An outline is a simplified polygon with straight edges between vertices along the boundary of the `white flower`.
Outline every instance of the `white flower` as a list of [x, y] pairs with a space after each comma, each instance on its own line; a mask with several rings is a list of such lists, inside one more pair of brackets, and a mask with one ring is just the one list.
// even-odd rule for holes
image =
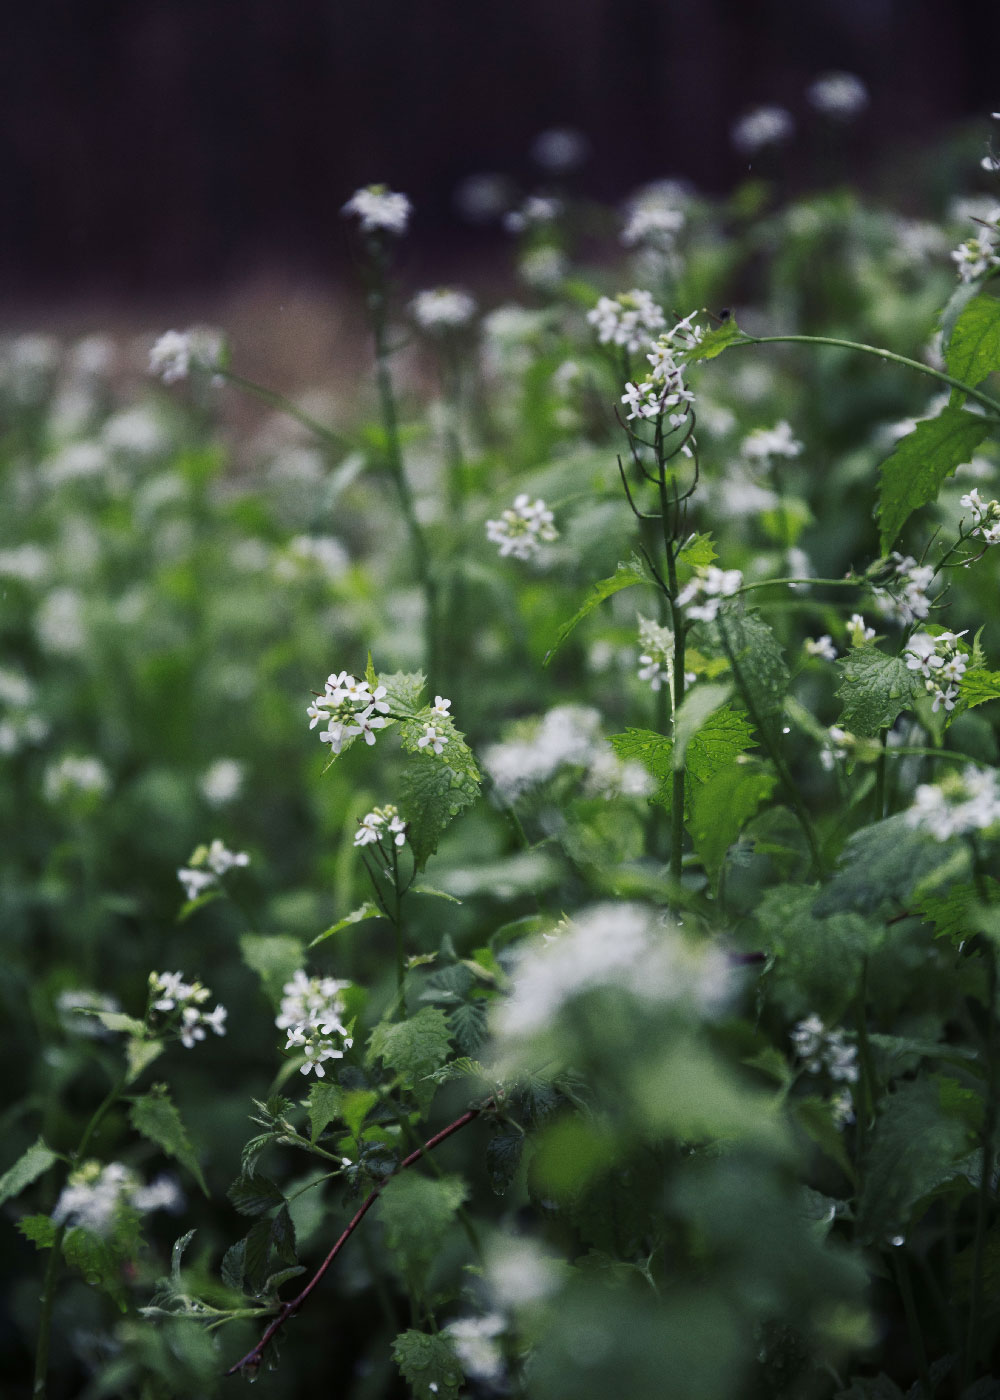
[[362, 733], [357, 725], [349, 725], [345, 723], [331, 721], [327, 730], [319, 732], [320, 742], [329, 743], [334, 755], [339, 755], [344, 742], [348, 739]]
[[857, 1046], [848, 1040], [844, 1030], [827, 1030], [818, 1016], [813, 1014], [798, 1023], [791, 1033], [791, 1038], [796, 1048], [796, 1052], [810, 1074], [818, 1074], [825, 1071], [836, 1081], [855, 1083], [859, 1077]]
[[202, 1013], [202, 1024], [212, 1029], [216, 1035], [222, 1036], [226, 1034], [225, 1022], [228, 1014], [227, 1009], [221, 1005], [217, 1005], [211, 1013]]
[[539, 166], [555, 174], [568, 172], [578, 167], [587, 159], [590, 144], [585, 134], [577, 129], [568, 126], [544, 130], [536, 136], [532, 143], [530, 152], [532, 160]]
[[722, 570], [712, 565], [699, 571], [676, 598], [676, 606], [685, 612], [686, 616], [692, 620], [713, 621], [718, 614], [723, 597], [735, 595], [743, 585], [743, 576], [740, 570]]
[[443, 287], [418, 293], [410, 303], [410, 310], [414, 319], [421, 328], [430, 332], [443, 332], [460, 328], [468, 324], [476, 314], [477, 306], [474, 298], [466, 292], [451, 288]]
[[343, 1032], [341, 1021], [344, 1006], [341, 994], [351, 983], [328, 977], [320, 978], [308, 976], [304, 969], [298, 969], [290, 982], [283, 984], [283, 996], [275, 1023], [278, 1029], [287, 1030], [302, 1026], [310, 1027], [333, 1026]]
[[599, 344], [610, 343], [624, 347], [627, 352], [636, 353], [652, 340], [652, 333], [664, 327], [666, 323], [663, 311], [648, 291], [633, 289], [613, 299], [602, 295], [594, 309], [587, 313], [587, 320], [596, 328]]
[[199, 780], [199, 789], [205, 801], [212, 807], [221, 807], [233, 801], [238, 796], [244, 780], [244, 766], [238, 761], [231, 759], [218, 759], [210, 765]]
[[160, 336], [151, 349], [149, 359], [149, 372], [169, 385], [187, 378], [192, 370], [215, 372], [218, 368], [224, 345], [221, 333], [204, 327], [194, 327], [184, 332], [169, 331]]
[[169, 1011], [189, 997], [192, 987], [184, 981], [182, 972], [151, 974], [150, 984], [154, 992], [158, 991], [163, 994], [152, 1004], [156, 1010]]
[[822, 766], [828, 771], [832, 771], [837, 761], [845, 759], [855, 740], [852, 734], [837, 726], [830, 726], [827, 732], [827, 738], [820, 750], [819, 756]]
[[492, 1314], [484, 1317], [457, 1319], [446, 1326], [443, 1331], [450, 1339], [456, 1355], [466, 1374], [470, 1379], [491, 1382], [500, 1381], [505, 1371], [502, 1353], [496, 1339], [505, 1329], [504, 1319], [498, 1314]]
[[359, 847], [378, 842], [381, 834], [379, 828], [383, 823], [383, 817], [373, 812], [366, 815], [359, 823], [359, 829], [354, 838], [354, 846]]
[[866, 109], [869, 104], [869, 96], [866, 86], [858, 76], [846, 72], [832, 72], [815, 79], [807, 89], [807, 100], [814, 109], [838, 120], [848, 120]]
[[247, 867], [251, 861], [248, 854], [244, 852], [235, 852], [228, 850], [220, 839], [216, 838], [211, 842], [204, 859], [216, 876], [221, 876], [227, 873], [230, 869]]
[[851, 646], [859, 646], [866, 642], [874, 639], [876, 633], [874, 627], [866, 626], [863, 616], [855, 612], [848, 621], [848, 629]]
[[103, 763], [96, 757], [81, 757], [68, 756], [48, 766], [43, 777], [43, 789], [46, 799], [52, 803], [62, 802], [75, 793], [102, 798], [106, 794], [110, 785], [109, 775]]
[[447, 736], [433, 724], [427, 723], [425, 727], [423, 736], [417, 740], [417, 747], [422, 749], [429, 746], [435, 754], [442, 754], [444, 745], [448, 740]]
[[374, 704], [370, 704], [367, 708], [354, 714], [356, 733], [363, 735], [366, 744], [371, 747], [376, 741], [375, 730], [385, 727], [387, 723], [386, 719], [379, 715], [373, 715]]
[[673, 249], [677, 234], [684, 228], [686, 217], [681, 209], [662, 206], [641, 206], [632, 210], [620, 235], [621, 243], [628, 247], [644, 244], [648, 244], [663, 250]]
[[932, 583], [935, 573], [933, 566], [918, 565], [912, 556], [903, 556], [894, 551], [889, 557], [894, 566], [896, 578], [888, 588], [874, 588], [873, 593], [877, 608], [883, 615], [907, 625], [927, 617], [930, 611], [931, 601], [926, 591]]
[[450, 699], [446, 699], [436, 694], [434, 704], [431, 708], [432, 714], [439, 718], [451, 718], [449, 711], [452, 703]]
[[942, 706], [949, 712], [954, 709], [958, 696], [958, 685], [968, 665], [968, 656], [958, 648], [959, 639], [967, 634], [944, 632], [934, 636], [924, 632], [914, 634], [907, 643], [904, 653], [907, 657], [907, 668], [920, 672], [925, 679], [926, 689], [933, 696], [932, 712], [937, 712]]
[[382, 230], [399, 236], [405, 232], [412, 210], [411, 202], [404, 194], [392, 192], [384, 185], [374, 184], [358, 190], [342, 207], [342, 214], [358, 218], [362, 232], [368, 233]]
[[196, 1042], [206, 1039], [206, 1032], [202, 1024], [202, 1013], [195, 1007], [185, 1007], [182, 1012], [182, 1018], [179, 1032], [181, 1041], [185, 1048], [193, 1048]]
[[789, 111], [777, 106], [762, 106], [745, 113], [731, 128], [730, 135], [733, 145], [742, 152], [752, 154], [765, 146], [781, 144], [790, 139], [794, 132], [794, 123]]
[[487, 540], [498, 545], [500, 557], [513, 556], [524, 560], [535, 559], [542, 553], [542, 544], [552, 542], [558, 538], [559, 533], [554, 524], [554, 516], [542, 499], [536, 499], [533, 503], [527, 493], [521, 493], [515, 499], [511, 508], [505, 509], [498, 520], [487, 520], [486, 525]]
[[521, 233], [531, 226], [540, 226], [554, 221], [562, 211], [561, 201], [551, 198], [530, 195], [519, 210], [511, 210], [503, 216], [502, 223], [505, 230], [511, 233]]
[[975, 280], [1000, 265], [1000, 206], [989, 210], [979, 222], [981, 231], [965, 241], [950, 254], [956, 264], [960, 280], [967, 282]]
[[833, 661], [838, 656], [830, 635], [825, 634], [816, 639], [806, 639], [804, 644], [805, 650], [808, 655]]
[[916, 791], [913, 804], [906, 814], [907, 825], [929, 832], [939, 841], [994, 826], [1000, 819], [1000, 784], [996, 773], [967, 766], [961, 774], [951, 773], [937, 785], [920, 785]]
[[330, 1060], [343, 1058], [346, 1049], [352, 1048], [353, 1039], [344, 1037], [341, 1048], [323, 1031], [331, 1028], [311, 1028], [305, 1025], [300, 1025], [289, 1028], [285, 1049], [297, 1049], [303, 1052], [306, 1061], [299, 1069], [304, 1076], [313, 1070], [317, 1078], [325, 1078], [324, 1063]]
[[771, 429], [760, 427], [751, 431], [741, 444], [741, 451], [744, 456], [751, 459], [769, 459], [773, 457], [794, 458], [801, 454], [804, 445], [794, 437], [789, 423], [785, 420], [781, 420]]

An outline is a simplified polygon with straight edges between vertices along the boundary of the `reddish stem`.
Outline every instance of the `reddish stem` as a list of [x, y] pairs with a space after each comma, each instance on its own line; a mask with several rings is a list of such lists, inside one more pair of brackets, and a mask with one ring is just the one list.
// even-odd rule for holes
[[444, 1128], [403, 1160], [391, 1175], [368, 1195], [313, 1276], [297, 1296], [283, 1305], [254, 1348], [226, 1371], [226, 1375], [233, 1375], [248, 1368], [254, 1371], [260, 1366], [265, 1348], [280, 1329], [299, 1309], [319, 1283], [337, 1256], [381, 1193], [387, 1181], [393, 1176], [415, 1164], [427, 1153], [472, 1121], [483, 1112], [483, 1108], [472, 1108]]

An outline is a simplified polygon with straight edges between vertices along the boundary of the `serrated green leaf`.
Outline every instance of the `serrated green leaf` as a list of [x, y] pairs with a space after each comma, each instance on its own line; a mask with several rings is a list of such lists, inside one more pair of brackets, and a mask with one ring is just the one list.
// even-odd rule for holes
[[929, 833], [909, 824], [905, 813], [899, 813], [881, 822], [856, 830], [845, 844], [837, 870], [813, 907], [813, 912], [819, 916], [849, 910], [872, 913], [886, 903], [904, 905], [918, 885], [946, 864], [954, 852], [954, 842], [939, 842]]
[[49, 1215], [43, 1214], [36, 1214], [23, 1217], [16, 1222], [16, 1227], [26, 1238], [34, 1243], [38, 1249], [49, 1248], [53, 1246], [59, 1228]]
[[181, 1267], [184, 1254], [196, 1232], [194, 1229], [188, 1231], [174, 1242], [171, 1252], [171, 1275], [174, 1281], [179, 1285], [181, 1281]]
[[581, 621], [610, 596], [626, 588], [639, 584], [652, 582], [648, 569], [641, 557], [633, 553], [627, 561], [617, 563], [615, 574], [593, 584], [583, 603], [574, 615], [560, 629], [552, 646], [545, 656], [543, 664], [547, 666], [557, 651]]
[[881, 465], [880, 500], [878, 510], [880, 529], [880, 548], [884, 554], [889, 551], [912, 512], [935, 501], [942, 484], [957, 466], [970, 460], [975, 450], [990, 430], [989, 421], [950, 404], [935, 418], [918, 422], [914, 430], [901, 440], [894, 451]]
[[481, 1000], [463, 1002], [449, 1013], [449, 1025], [453, 1039], [460, 1052], [466, 1056], [472, 1056], [479, 1050], [486, 1038], [487, 1011], [485, 1002]]
[[865, 959], [885, 941], [885, 926], [881, 920], [867, 918], [856, 912], [834, 912], [823, 918], [816, 913], [817, 887], [785, 883], [765, 892], [755, 912], [763, 941], [775, 957], [774, 979], [777, 992], [794, 1008], [815, 1010], [828, 1024], [837, 1024], [856, 993]]
[[439, 756], [419, 750], [410, 754], [402, 776], [400, 805], [410, 821], [407, 836], [417, 871], [422, 870], [437, 848], [441, 835], [453, 819], [478, 798], [481, 779], [471, 752], [456, 731]]
[[652, 800], [670, 809], [673, 774], [672, 759], [673, 742], [670, 738], [650, 730], [631, 728], [621, 733], [610, 736], [609, 741], [616, 755], [624, 762], [640, 762], [657, 782], [657, 790]]
[[148, 1094], [131, 1101], [129, 1121], [138, 1133], [161, 1148], [166, 1154], [175, 1158], [191, 1172], [207, 1197], [209, 1191], [178, 1111], [170, 1098], [166, 1085], [154, 1085]]
[[674, 743], [672, 757], [672, 766], [675, 772], [684, 767], [686, 753], [689, 742], [702, 728], [711, 715], [729, 700], [731, 687], [725, 684], [704, 683], [696, 686], [686, 694], [675, 716], [674, 727]]
[[441, 1333], [430, 1335], [412, 1329], [398, 1335], [393, 1343], [393, 1357], [403, 1377], [410, 1387], [416, 1400], [458, 1400], [464, 1379], [463, 1371], [445, 1336]]
[[[688, 743], [685, 766], [688, 777], [696, 783], [704, 783], [731, 765], [739, 754], [754, 746], [753, 730], [743, 714], [725, 707], [712, 712]], [[617, 756], [624, 761], [637, 761], [643, 764], [657, 783], [657, 789], [650, 799], [670, 810], [672, 798], [673, 768], [673, 741], [669, 738], [649, 730], [629, 729], [622, 734], [612, 735], [609, 741]], [[692, 785], [688, 784], [688, 798], [690, 802]]]
[[983, 669], [970, 669], [964, 673], [959, 683], [959, 700], [969, 709], [1000, 697], [1000, 672], [990, 671]]
[[[981, 908], [976, 887], [970, 883], [960, 880], [942, 893], [926, 893], [915, 902], [914, 908], [917, 913], [934, 927], [936, 937], [946, 938], [957, 946], [978, 932], [978, 916]], [[996, 904], [1000, 899], [1000, 884], [992, 876], [987, 876], [985, 881], [989, 904]]]
[[782, 714], [790, 677], [782, 655], [782, 649], [771, 627], [754, 614], [741, 615], [724, 610], [718, 617], [716, 625], [723, 647], [730, 661], [738, 689], [745, 697], [753, 712], [762, 721], [775, 719]]
[[712, 540], [711, 532], [694, 533], [685, 543], [679, 552], [677, 560], [678, 565], [687, 567], [693, 570], [707, 567], [713, 563], [718, 556]]
[[427, 1107], [436, 1087], [425, 1079], [441, 1066], [451, 1053], [451, 1033], [445, 1013], [439, 1009], [427, 1007], [403, 1022], [383, 1022], [374, 1028], [369, 1040], [368, 1063], [379, 1060], [396, 1075], [403, 1086], [412, 1093], [422, 1107]]
[[60, 1158], [45, 1143], [40, 1136], [0, 1178], [0, 1204], [14, 1198], [48, 1170]]
[[289, 935], [263, 935], [245, 932], [239, 939], [240, 951], [244, 962], [260, 979], [266, 996], [276, 1008], [281, 1002], [283, 985], [292, 979], [296, 971], [303, 967], [303, 949], [299, 940]]
[[939, 1184], [951, 1176], [956, 1163], [968, 1152], [972, 1144], [969, 1126], [943, 1111], [939, 1087], [933, 1080], [919, 1079], [901, 1083], [880, 1105], [863, 1175], [863, 1183], [858, 1208], [858, 1224], [863, 1239], [877, 1242], [897, 1233], [904, 1234], [915, 1222], [913, 1208]]
[[254, 1173], [241, 1176], [228, 1189], [227, 1196], [237, 1211], [244, 1215], [252, 1216], [264, 1214], [285, 1200], [284, 1194], [274, 1181], [265, 1176]]
[[677, 359], [680, 364], [688, 364], [717, 357], [729, 346], [743, 337], [734, 317], [730, 316], [719, 325], [705, 334], [699, 343], [678, 353]]
[[777, 782], [776, 776], [758, 764], [734, 762], [722, 768], [691, 792], [691, 815], [687, 825], [694, 845], [710, 877], [715, 878], [721, 867], [728, 849], [738, 837], [744, 825], [770, 797]]
[[979, 385], [991, 373], [1000, 369], [1000, 301], [988, 295], [978, 295], [966, 305], [957, 318], [945, 351], [945, 363], [949, 374], [973, 387]]
[[220, 1270], [222, 1281], [226, 1286], [238, 1291], [242, 1291], [244, 1282], [244, 1267], [246, 1244], [246, 1239], [241, 1239], [229, 1248], [225, 1253], [222, 1260]]
[[913, 703], [915, 672], [909, 670], [901, 658], [886, 655], [873, 646], [855, 647], [836, 663], [841, 671], [841, 681], [835, 694], [845, 702], [838, 722], [844, 729], [861, 737], [875, 737], [880, 731], [891, 727], [900, 713]]
[[116, 1033], [127, 1033], [134, 1036], [145, 1036], [146, 1028], [145, 1022], [120, 1012], [106, 1011], [83, 1008], [82, 1014], [88, 1015], [99, 1021], [107, 1029]]
[[418, 713], [424, 705], [425, 676], [421, 672], [411, 673], [397, 672], [377, 677], [380, 684], [386, 687], [386, 699], [394, 715], [412, 716]]
[[165, 1045], [162, 1039], [149, 1039], [131, 1036], [126, 1045], [127, 1079], [126, 1084], [132, 1084], [164, 1052]]
[[128, 1309], [128, 1296], [124, 1284], [125, 1272], [122, 1265], [134, 1252], [134, 1245], [138, 1245], [138, 1233], [136, 1229], [132, 1250], [121, 1247], [123, 1242], [109, 1240], [81, 1227], [72, 1227], [64, 1234], [62, 1248], [66, 1262], [81, 1273], [87, 1283], [107, 1293], [123, 1313]]
[[367, 900], [363, 904], [341, 919], [311, 941], [308, 946], [310, 949], [341, 932], [348, 927], [371, 918], [382, 917], [382, 912], [373, 901]]
[[327, 1126], [341, 1116], [343, 1094], [339, 1086], [328, 1081], [316, 1081], [310, 1087], [307, 1109], [310, 1125], [311, 1141], [315, 1144]]
[[420, 1277], [432, 1264], [457, 1211], [468, 1195], [468, 1187], [463, 1178], [456, 1175], [428, 1177], [412, 1170], [390, 1178], [385, 1184], [375, 1209], [385, 1228], [386, 1240], [403, 1277], [413, 1276]]
[[486, 1150], [486, 1167], [493, 1191], [498, 1195], [503, 1195], [512, 1183], [519, 1167], [525, 1141], [525, 1134], [512, 1128], [505, 1128], [495, 1133], [489, 1140]]
[[271, 1219], [261, 1218], [255, 1222], [242, 1242], [244, 1246], [243, 1261], [243, 1276], [247, 1289], [256, 1293], [261, 1289], [267, 1276], [271, 1249]]

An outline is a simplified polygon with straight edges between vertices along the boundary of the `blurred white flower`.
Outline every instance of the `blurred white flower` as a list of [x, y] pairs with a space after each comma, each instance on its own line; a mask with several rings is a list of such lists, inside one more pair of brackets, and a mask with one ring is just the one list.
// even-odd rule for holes
[[500, 557], [512, 556], [524, 560], [535, 559], [542, 553], [542, 544], [554, 542], [560, 534], [554, 524], [553, 514], [540, 498], [532, 502], [529, 494], [521, 493], [515, 498], [512, 507], [504, 510], [499, 519], [486, 521], [486, 534], [489, 541], [498, 545]]
[[929, 832], [939, 841], [992, 827], [1000, 821], [1000, 780], [996, 772], [977, 769], [970, 765], [960, 774], [950, 773], [936, 785], [918, 785], [913, 803], [906, 813], [907, 825]]
[[199, 788], [205, 801], [212, 807], [221, 807], [234, 800], [239, 795], [244, 779], [244, 765], [234, 759], [219, 759], [212, 763], [199, 780]]
[[475, 299], [464, 291], [447, 286], [420, 292], [410, 302], [410, 311], [417, 324], [425, 331], [437, 333], [458, 329], [469, 324], [476, 314], [477, 306]]
[[183, 332], [171, 330], [161, 335], [154, 344], [149, 354], [149, 372], [169, 385], [187, 378], [193, 369], [212, 373], [218, 368], [225, 344], [221, 333], [208, 327], [192, 327]]
[[68, 755], [47, 767], [43, 779], [43, 791], [47, 801], [54, 803], [62, 802], [76, 794], [103, 798], [110, 786], [110, 778], [105, 766], [97, 757], [91, 756], [80, 757]]
[[577, 168], [585, 162], [589, 154], [590, 144], [585, 134], [576, 128], [561, 127], [545, 130], [537, 135], [532, 143], [530, 153], [536, 165], [555, 174], [568, 172]]
[[730, 135], [733, 145], [741, 152], [752, 154], [765, 147], [779, 145], [789, 140], [794, 134], [794, 122], [789, 112], [782, 107], [765, 105], [754, 109], [743, 115], [731, 128]]
[[27, 583], [36, 583], [42, 581], [49, 571], [50, 563], [48, 553], [36, 544], [26, 543], [9, 549], [0, 550], [0, 577], [14, 578]]
[[869, 104], [868, 90], [860, 78], [848, 72], [832, 72], [821, 76], [811, 83], [806, 92], [807, 101], [817, 111], [839, 120], [848, 120], [864, 111]]
[[373, 184], [358, 190], [342, 207], [343, 215], [356, 217], [363, 232], [385, 231], [397, 235], [403, 234], [406, 230], [412, 210], [411, 202], [406, 195], [390, 191], [385, 185]]

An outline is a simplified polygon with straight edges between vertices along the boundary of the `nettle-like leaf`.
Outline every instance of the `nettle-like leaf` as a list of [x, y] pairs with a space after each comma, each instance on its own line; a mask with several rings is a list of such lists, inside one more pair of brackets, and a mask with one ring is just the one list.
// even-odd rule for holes
[[728, 764], [694, 789], [691, 795], [691, 815], [687, 825], [694, 845], [710, 876], [714, 878], [718, 875], [726, 854], [746, 823], [770, 797], [777, 782], [775, 774], [759, 763], [737, 761]]
[[863, 1187], [858, 1207], [858, 1222], [863, 1238], [873, 1241], [904, 1232], [914, 1223], [913, 1211], [918, 1202], [954, 1174], [957, 1164], [972, 1146], [973, 1138], [968, 1122], [947, 1109], [948, 1100], [941, 1087], [946, 1082], [932, 1077], [903, 1082], [881, 1102], [863, 1174]]
[[755, 614], [742, 615], [725, 610], [719, 614], [716, 624], [723, 647], [730, 659], [735, 681], [753, 713], [763, 721], [774, 719], [782, 714], [790, 678], [788, 669], [783, 659], [781, 646], [772, 628]]
[[386, 1240], [403, 1277], [421, 1277], [434, 1262], [447, 1231], [468, 1194], [468, 1186], [462, 1177], [455, 1175], [429, 1177], [412, 1170], [390, 1178], [382, 1190], [376, 1210], [386, 1230]]
[[970, 709], [994, 699], [1000, 698], [1000, 672], [990, 671], [983, 669], [969, 669], [963, 675], [959, 683], [959, 702]]
[[51, 1248], [55, 1243], [58, 1227], [52, 1217], [43, 1213], [23, 1217], [17, 1221], [17, 1230], [35, 1245], [37, 1249]]
[[200, 1167], [178, 1111], [172, 1101], [165, 1085], [153, 1085], [149, 1093], [132, 1101], [128, 1119], [135, 1131], [161, 1148], [166, 1154], [175, 1158], [191, 1172], [207, 1197], [208, 1191]]
[[404, 1088], [411, 1092], [421, 1106], [425, 1108], [433, 1097], [436, 1085], [427, 1078], [443, 1064], [451, 1052], [451, 1031], [445, 1014], [441, 1009], [426, 1007], [405, 1021], [380, 1023], [373, 1031], [369, 1040], [368, 1057], [369, 1064], [379, 1060], [396, 1075]]
[[393, 1357], [403, 1377], [409, 1385], [416, 1400], [458, 1400], [464, 1379], [463, 1371], [446, 1337], [441, 1334], [430, 1335], [411, 1329], [397, 1336], [392, 1346]]
[[974, 387], [987, 378], [990, 373], [1000, 370], [1000, 300], [986, 295], [978, 295], [965, 306], [955, 322], [945, 353], [946, 368], [951, 375]]
[[[752, 727], [742, 713], [725, 706], [711, 713], [701, 727], [688, 741], [685, 756], [686, 775], [696, 783], [708, 782], [715, 775], [731, 766], [737, 756], [755, 745]], [[673, 739], [650, 730], [628, 729], [624, 733], [611, 736], [610, 742], [617, 756], [624, 761], [639, 761], [659, 784], [651, 799], [669, 810], [671, 805], [673, 773]], [[688, 802], [692, 801], [692, 784], [688, 783]]]
[[784, 1000], [790, 999], [796, 1010], [809, 1008], [830, 1024], [839, 1020], [856, 993], [865, 959], [881, 945], [886, 935], [883, 921], [869, 919], [856, 912], [836, 912], [822, 918], [815, 913], [817, 887], [788, 884], [776, 887], [764, 893], [756, 914], [762, 938], [777, 957], [773, 974], [777, 992]]
[[49, 1148], [40, 1136], [36, 1142], [26, 1149], [17, 1160], [0, 1178], [0, 1204], [17, 1196], [43, 1174], [59, 1159], [58, 1155]]
[[[934, 927], [935, 937], [946, 938], [957, 946], [965, 941], [978, 931], [978, 919], [981, 908], [978, 891], [974, 885], [966, 881], [958, 881], [942, 893], [927, 893], [917, 900], [914, 906], [915, 912]], [[992, 876], [987, 876], [985, 882], [988, 902], [992, 905], [1000, 902], [1000, 884]]]
[[[294, 1268], [297, 1264], [295, 1228], [287, 1208], [284, 1204], [275, 1216], [258, 1219], [243, 1240], [242, 1285], [257, 1295], [269, 1291], [267, 1286], [271, 1277], [273, 1264], [279, 1265], [281, 1269]], [[232, 1261], [235, 1268], [236, 1255]]]
[[486, 1153], [486, 1167], [493, 1191], [498, 1195], [503, 1195], [512, 1183], [519, 1167], [526, 1139], [524, 1132], [512, 1127], [508, 1127], [496, 1132], [487, 1144]]
[[990, 431], [991, 424], [983, 418], [949, 403], [936, 418], [920, 421], [882, 464], [879, 508], [880, 547], [884, 554], [889, 551], [912, 512], [935, 501], [942, 484], [957, 466], [970, 460], [975, 450]]
[[633, 553], [627, 561], [618, 563], [615, 574], [593, 584], [580, 608], [560, 629], [552, 646], [545, 656], [543, 664], [547, 666], [557, 651], [581, 621], [609, 597], [626, 588], [641, 584], [653, 584], [648, 567], [638, 554]]
[[916, 673], [909, 670], [901, 658], [889, 656], [872, 646], [854, 647], [836, 663], [841, 671], [841, 681], [835, 694], [845, 702], [838, 724], [848, 731], [862, 737], [875, 737], [881, 730], [891, 727], [900, 713], [911, 705], [914, 698]]
[[309, 1118], [311, 1141], [315, 1144], [328, 1125], [341, 1117], [343, 1102], [343, 1093], [340, 1086], [327, 1081], [316, 1080], [310, 1087], [307, 1110]]
[[377, 677], [377, 683], [386, 686], [386, 700], [389, 704], [393, 715], [408, 716], [413, 717], [424, 707], [424, 694], [427, 678], [420, 672], [411, 673], [397, 672]]
[[451, 1035], [459, 1051], [465, 1056], [474, 1056], [486, 1039], [487, 1025], [487, 1004], [483, 999], [464, 1001], [449, 1012], [448, 1018]]
[[264, 935], [245, 933], [240, 936], [239, 943], [241, 954], [245, 963], [260, 979], [266, 996], [277, 1007], [281, 1003], [283, 986], [293, 978], [295, 972], [301, 968], [303, 963], [303, 950], [299, 940], [289, 935]]
[[123, 1265], [134, 1258], [139, 1244], [138, 1218], [134, 1218], [123, 1228], [119, 1224], [111, 1237], [106, 1238], [79, 1226], [70, 1228], [63, 1238], [62, 1251], [67, 1263], [80, 1272], [87, 1282], [109, 1295], [124, 1314], [128, 1308], [128, 1296], [125, 1284], [126, 1272]]
[[730, 315], [716, 327], [707, 333], [697, 345], [679, 352], [676, 358], [680, 364], [688, 364], [717, 357], [729, 346], [742, 339], [742, 334], [734, 317]]
[[232, 1183], [227, 1194], [235, 1209], [242, 1214], [250, 1216], [263, 1215], [286, 1200], [284, 1194], [278, 1185], [268, 1177], [255, 1173], [250, 1173], [242, 1176]]
[[938, 842], [931, 834], [909, 824], [905, 813], [900, 813], [854, 832], [845, 845], [838, 868], [827, 887], [815, 902], [813, 912], [818, 916], [851, 910], [863, 913], [873, 912], [885, 904], [905, 904], [919, 884], [930, 889], [934, 872], [943, 870], [954, 855], [955, 841]]
[[423, 725], [414, 725], [411, 755], [402, 774], [400, 808], [408, 824], [407, 837], [417, 870], [422, 870], [436, 850], [441, 836], [448, 825], [461, 811], [475, 802], [479, 794], [481, 779], [471, 752], [457, 731], [452, 732], [440, 755], [416, 749], [416, 740], [423, 732]]
[[360, 906], [336, 922], [308, 944], [310, 949], [354, 925], [372, 918], [383, 917], [382, 912], [373, 901], [367, 900]]

